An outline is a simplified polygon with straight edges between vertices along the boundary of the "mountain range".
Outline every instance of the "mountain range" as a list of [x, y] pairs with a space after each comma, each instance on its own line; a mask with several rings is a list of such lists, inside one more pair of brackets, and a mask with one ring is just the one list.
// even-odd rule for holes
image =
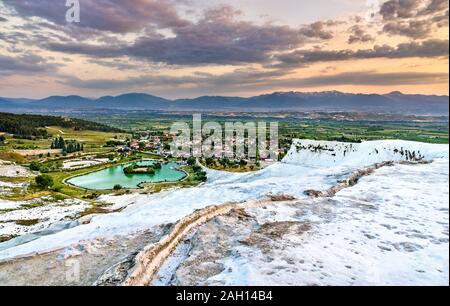
[[449, 116], [449, 96], [403, 94], [399, 92], [394, 92], [387, 94], [352, 94], [333, 91], [308, 93], [298, 92], [278, 92], [246, 98], [240, 97], [206, 96], [190, 99], [183, 99], [171, 100], [143, 93], [130, 93], [117, 96], [105, 96], [95, 99], [72, 95], [68, 96], [52, 96], [41, 100], [0, 98], [0, 111], [20, 113], [55, 113], [81, 111], [103, 111], [112, 110], [135, 111], [139, 110], [152, 111], [167, 111], [248, 112], [310, 111], [395, 113], [413, 115], [430, 115]]

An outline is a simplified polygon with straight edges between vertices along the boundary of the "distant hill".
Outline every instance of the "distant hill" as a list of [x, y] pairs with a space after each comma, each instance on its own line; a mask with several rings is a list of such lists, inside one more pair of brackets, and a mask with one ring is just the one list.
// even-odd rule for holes
[[65, 128], [73, 128], [77, 130], [90, 130], [108, 132], [122, 132], [121, 130], [101, 124], [79, 119], [52, 116], [34, 115], [24, 114], [0, 113], [0, 132], [4, 132], [12, 134], [16, 137], [29, 139], [37, 137], [41, 137], [45, 138], [49, 136], [45, 127], [52, 126], [57, 126]]
[[236, 97], [212, 96], [204, 96], [193, 99], [179, 99], [174, 101], [171, 106], [172, 108], [180, 110], [209, 110], [207, 111], [216, 110], [242, 110], [245, 106], [246, 98]]
[[98, 99], [93, 104], [98, 108], [102, 108], [106, 109], [110, 108], [115, 109], [151, 109], [164, 109], [168, 107], [171, 101], [158, 97], [146, 94], [136, 93], [131, 93], [114, 97], [110, 96], [105, 96]]
[[394, 113], [412, 115], [439, 115], [448, 116], [449, 111], [448, 96], [420, 95], [408, 95], [396, 92], [383, 95], [375, 94], [351, 94], [334, 91], [307, 93], [297, 92], [278, 92], [248, 98], [216, 96], [205, 96], [192, 99], [186, 99], [170, 100], [159, 97], [141, 93], [131, 93], [118, 96], [106, 96], [96, 99], [91, 99], [78, 96], [54, 96], [39, 100], [16, 99], [0, 98], [0, 110], [14, 112], [66, 112], [77, 111], [116, 110], [177, 111], [228, 111], [263, 112], [296, 111], [349, 112], [363, 112]]
[[14, 101], [3, 98], [0, 98], [0, 109], [3, 109], [17, 107], [17, 105]]
[[41, 107], [62, 108], [89, 108], [93, 107], [93, 101], [89, 99], [78, 96], [72, 95], [70, 96], [53, 96], [37, 101], [33, 101], [26, 103], [26, 107]]

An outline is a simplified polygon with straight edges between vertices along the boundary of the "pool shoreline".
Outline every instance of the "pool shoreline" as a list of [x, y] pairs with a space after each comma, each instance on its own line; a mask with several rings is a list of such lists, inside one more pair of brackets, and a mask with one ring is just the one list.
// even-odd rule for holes
[[[116, 191], [112, 188], [98, 189], [84, 187], [71, 183], [70, 180], [80, 177], [89, 175], [98, 172], [104, 171], [111, 168], [129, 165], [129, 164], [149, 161], [154, 162], [162, 162], [161, 160], [151, 159], [144, 159], [137, 161], [124, 163], [119, 165], [111, 165], [102, 169], [80, 174], [65, 178], [62, 183], [66, 185], [80, 190], [91, 191], [96, 192], [94, 191], [103, 192], [111, 192]], [[156, 185], [163, 184], [176, 184], [185, 181], [190, 176], [188, 172], [180, 167], [187, 165], [183, 162], [176, 161], [178, 162], [168, 162], [171, 163], [176, 163], [179, 165], [174, 169], [170, 169], [176, 171], [181, 172], [185, 175], [181, 179], [173, 181], [157, 181], [153, 182], [149, 181], [143, 181], [138, 184], [134, 188], [128, 187], [123, 187], [122, 190], [138, 191], [144, 189], [144, 184], [152, 184]], [[140, 175], [138, 174], [132, 174], [135, 175]]]

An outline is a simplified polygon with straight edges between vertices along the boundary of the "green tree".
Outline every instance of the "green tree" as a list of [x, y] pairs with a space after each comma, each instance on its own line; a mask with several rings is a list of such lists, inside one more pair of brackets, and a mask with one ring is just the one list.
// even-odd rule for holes
[[197, 160], [193, 157], [189, 157], [187, 160], [187, 164], [190, 166], [191, 166], [195, 165], [196, 161]]
[[40, 167], [41, 167], [40, 163], [37, 161], [32, 161], [30, 164], [30, 170], [35, 171], [40, 171]]
[[127, 174], [131, 174], [133, 173], [135, 168], [136, 168], [136, 165], [132, 165], [125, 167], [123, 170], [124, 173]]
[[36, 185], [43, 189], [45, 189], [53, 186], [54, 182], [52, 177], [44, 174], [45, 175], [40, 175], [35, 178]]
[[202, 171], [198, 171], [200, 172], [196, 172], [194, 177], [195, 177], [196, 180], [203, 182], [207, 181], [207, 176], [206, 172]]
[[57, 146], [56, 148], [60, 149], [64, 149], [65, 145], [65, 142], [62, 136], [60, 136], [58, 140], [55, 142], [57, 143], [56, 146]]

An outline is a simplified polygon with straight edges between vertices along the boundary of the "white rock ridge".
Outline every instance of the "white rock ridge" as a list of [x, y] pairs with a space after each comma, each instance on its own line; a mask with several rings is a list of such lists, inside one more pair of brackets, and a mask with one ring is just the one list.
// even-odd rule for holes
[[343, 166], [347, 165], [356, 166], [367, 166], [386, 161], [431, 161], [437, 158], [449, 158], [449, 145], [429, 144], [409, 141], [395, 140], [370, 141], [359, 143], [349, 143], [326, 141], [302, 140], [294, 140], [293, 144], [287, 155], [283, 160], [284, 163], [309, 166], [325, 167], [328, 166]]

